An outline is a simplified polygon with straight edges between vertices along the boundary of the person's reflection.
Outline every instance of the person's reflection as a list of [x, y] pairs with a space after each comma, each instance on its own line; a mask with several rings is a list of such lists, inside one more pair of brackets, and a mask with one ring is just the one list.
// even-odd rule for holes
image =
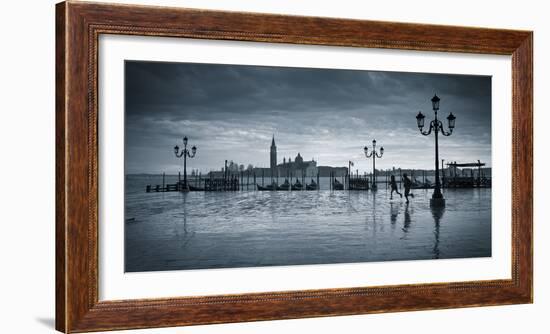
[[440, 257], [439, 243], [440, 229], [440, 221], [443, 216], [445, 210], [444, 207], [431, 207], [431, 210], [432, 216], [434, 220], [434, 237], [433, 258], [435, 259], [439, 259]]
[[411, 223], [411, 218], [409, 210], [409, 203], [406, 203], [405, 206], [404, 217], [403, 232], [407, 233], [410, 227]]
[[391, 203], [390, 204], [390, 219], [392, 226], [394, 226], [397, 220], [398, 214], [399, 216], [399, 207], [397, 204]]

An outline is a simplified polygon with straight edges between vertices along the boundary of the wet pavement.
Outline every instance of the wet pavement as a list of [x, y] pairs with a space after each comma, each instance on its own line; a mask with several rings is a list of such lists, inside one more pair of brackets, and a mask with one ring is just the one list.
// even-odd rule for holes
[[125, 254], [125, 268], [126, 272], [218, 268], [365, 262], [378, 261], [483, 257], [491, 257], [491, 189], [460, 189], [443, 191], [448, 203], [444, 209], [431, 209], [428, 202], [433, 190], [413, 190], [415, 196], [408, 205], [399, 195], [390, 201], [387, 189], [375, 191], [266, 191], [163, 193], [145, 193], [142, 188], [126, 193]]

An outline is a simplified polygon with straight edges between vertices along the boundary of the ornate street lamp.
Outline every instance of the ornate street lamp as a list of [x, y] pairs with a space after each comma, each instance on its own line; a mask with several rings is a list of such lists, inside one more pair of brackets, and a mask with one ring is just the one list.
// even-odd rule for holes
[[376, 152], [376, 140], [372, 141], [373, 148], [371, 152], [369, 154], [367, 145], [364, 147], [364, 151], [366, 158], [371, 158], [372, 156], [373, 164], [373, 170], [372, 185], [372, 189], [375, 190], [377, 189], [376, 178], [375, 158], [380, 158], [382, 157], [384, 152], [384, 148], [382, 146], [380, 149], [380, 153]]
[[447, 132], [444, 130], [443, 123], [439, 120], [437, 116], [439, 108], [440, 98], [435, 94], [431, 100], [435, 118], [430, 123], [430, 127], [428, 131], [423, 131], [425, 117], [420, 110], [416, 117], [418, 127], [422, 135], [426, 136], [430, 135], [433, 129], [435, 136], [435, 180], [436, 180], [434, 192], [430, 201], [430, 206], [445, 206], [445, 200], [441, 192], [441, 185], [439, 177], [439, 161], [438, 138], [439, 131], [443, 136], [450, 136], [455, 126], [455, 120], [456, 118], [451, 112], [447, 118], [449, 131]]
[[177, 144], [174, 148], [174, 152], [177, 158], [179, 158], [183, 157], [184, 159], [184, 191], [188, 191], [189, 190], [187, 180], [186, 166], [186, 162], [187, 158], [193, 158], [196, 154], [197, 149], [196, 146], [193, 146], [190, 152], [188, 148], [187, 149], [188, 139], [186, 136], [183, 139], [184, 148], [182, 149], [180, 153], [180, 149], [178, 145]]

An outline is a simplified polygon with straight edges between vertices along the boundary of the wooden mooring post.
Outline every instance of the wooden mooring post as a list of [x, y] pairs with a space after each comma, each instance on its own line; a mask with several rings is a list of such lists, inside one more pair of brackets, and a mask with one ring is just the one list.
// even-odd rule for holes
[[320, 175], [318, 170], [317, 172], [317, 187], [319, 191], [320, 189]]

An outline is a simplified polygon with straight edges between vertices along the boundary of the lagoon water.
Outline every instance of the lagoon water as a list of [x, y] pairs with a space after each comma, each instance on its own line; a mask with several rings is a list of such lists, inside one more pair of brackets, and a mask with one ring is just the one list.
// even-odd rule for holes
[[[158, 184], [158, 176], [152, 181], [150, 176], [128, 175], [126, 179], [125, 268], [126, 272], [220, 268], [316, 264], [380, 261], [491, 257], [491, 189], [443, 189], [447, 204], [444, 209], [435, 210], [430, 208], [429, 199], [433, 190], [412, 190], [415, 196], [408, 205], [397, 195], [390, 201], [389, 193], [383, 185], [377, 192], [365, 191], [261, 191], [165, 193], [145, 193], [145, 184]], [[175, 183], [169, 177], [166, 183]]]

